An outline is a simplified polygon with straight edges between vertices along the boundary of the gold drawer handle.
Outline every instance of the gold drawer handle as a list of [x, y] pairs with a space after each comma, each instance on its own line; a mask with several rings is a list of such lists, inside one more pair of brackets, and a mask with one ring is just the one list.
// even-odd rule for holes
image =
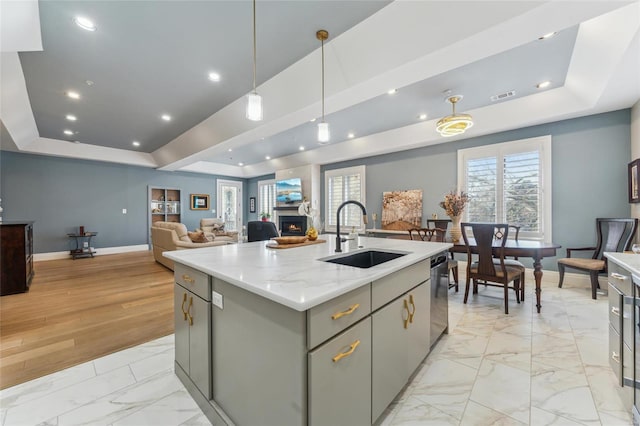
[[404, 328], [407, 329], [411, 316], [411, 314], [409, 310], [408, 304], [406, 299], [403, 300], [404, 304], [404, 307], [403, 305], [404, 311], [405, 309], [407, 313], [407, 317], [405, 320], [403, 311], [403, 318]]
[[185, 305], [187, 298], [187, 294], [185, 293], [183, 293], [183, 299], [181, 308], [184, 316], [184, 319], [186, 322], [187, 318], [187, 311], [185, 311], [184, 305]]
[[189, 299], [189, 303], [188, 308], [186, 314], [188, 316], [189, 320], [189, 323], [192, 327], [193, 323], [193, 318], [190, 313], [190, 310], [193, 304], [193, 297], [190, 297]]
[[337, 362], [341, 359], [349, 356], [353, 353], [360, 343], [360, 340], [356, 340], [350, 345], [350, 349], [348, 351], [341, 353], [337, 355], [332, 358], [333, 362]]
[[416, 309], [413, 297], [413, 295], [410, 295], [409, 298], [409, 302], [411, 305], [412, 309], [413, 310], [409, 311], [409, 323], [413, 323], [413, 319]]
[[612, 272], [610, 276], [619, 280], [623, 280], [623, 281], [627, 279], [628, 277], [624, 275], [618, 273]]
[[333, 314], [331, 317], [332, 321], [340, 318], [351, 314], [361, 306], [357, 303], [352, 305], [347, 309], [347, 310]]
[[615, 315], [620, 316], [620, 311], [618, 307], [612, 307], [611, 309], [611, 313]]
[[183, 274], [182, 277], [183, 280], [192, 284], [196, 283], [195, 282], [195, 279], [190, 277], [189, 275], [185, 274]]
[[612, 352], [611, 358], [617, 363], [620, 363], [620, 356], [616, 352]]

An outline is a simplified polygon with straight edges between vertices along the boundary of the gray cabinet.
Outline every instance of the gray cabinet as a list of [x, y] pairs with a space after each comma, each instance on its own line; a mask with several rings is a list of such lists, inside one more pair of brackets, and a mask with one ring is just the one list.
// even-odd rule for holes
[[204, 396], [210, 399], [212, 395], [211, 342], [210, 326], [211, 320], [211, 302], [199, 296], [196, 292], [182, 286], [186, 283], [199, 290], [204, 287], [209, 287], [208, 276], [196, 271], [189, 271], [184, 267], [176, 269], [175, 275], [176, 281], [174, 289], [175, 348], [175, 361], [193, 381]]
[[379, 417], [402, 389], [411, 375], [428, 354], [430, 345], [430, 295], [428, 283], [423, 283], [403, 295], [374, 313], [372, 317], [372, 419], [373, 423]]
[[632, 274], [609, 258], [608, 272], [609, 326], [609, 362], [616, 376], [619, 386], [618, 390], [627, 406], [631, 407], [633, 403], [633, 391], [634, 375], [633, 366], [634, 362], [632, 349], [634, 348]]
[[346, 426], [371, 424], [371, 319], [367, 318], [351, 328], [323, 344], [308, 354], [308, 416], [310, 425]]

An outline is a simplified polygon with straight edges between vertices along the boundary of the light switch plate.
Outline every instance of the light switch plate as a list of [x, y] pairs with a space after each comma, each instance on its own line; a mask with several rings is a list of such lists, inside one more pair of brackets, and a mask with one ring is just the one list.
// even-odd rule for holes
[[127, 209], [125, 208], [126, 209], [122, 209], [122, 214], [127, 214]]
[[213, 304], [221, 309], [223, 309], [223, 295], [214, 291], [212, 291], [212, 302]]

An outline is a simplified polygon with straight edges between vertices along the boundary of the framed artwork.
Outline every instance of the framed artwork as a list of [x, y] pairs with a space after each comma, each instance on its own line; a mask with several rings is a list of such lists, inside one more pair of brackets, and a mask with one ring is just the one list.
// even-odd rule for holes
[[636, 159], [628, 164], [628, 193], [629, 203], [639, 203], [640, 201], [639, 175], [640, 163], [640, 159]]
[[256, 213], [256, 197], [250, 197], [249, 200], [249, 207], [250, 213]]
[[190, 210], [209, 210], [209, 202], [210, 196], [206, 194], [190, 194]]
[[422, 190], [406, 190], [402, 191], [395, 191], [383, 192], [382, 217], [381, 223], [383, 230], [405, 230], [421, 227], [422, 217], [422, 201], [423, 197]]

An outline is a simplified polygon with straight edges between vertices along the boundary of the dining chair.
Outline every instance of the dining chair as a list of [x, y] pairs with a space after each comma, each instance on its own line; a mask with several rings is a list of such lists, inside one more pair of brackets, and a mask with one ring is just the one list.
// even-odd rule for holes
[[[596, 228], [597, 240], [596, 245], [591, 247], [571, 248], [567, 248], [567, 257], [558, 259], [559, 282], [558, 287], [562, 287], [566, 267], [589, 272], [592, 292], [592, 299], [597, 299], [597, 288], [599, 288], [598, 275], [602, 273], [607, 273], [607, 260], [604, 256], [604, 252], [621, 252], [629, 250], [636, 233], [638, 225], [638, 219], [632, 218], [596, 218]], [[572, 257], [572, 253], [577, 251], [593, 251], [591, 258], [577, 257]]]
[[[520, 300], [524, 302], [525, 296], [525, 284], [526, 268], [524, 264], [518, 260], [518, 256], [513, 256], [513, 259], [509, 259], [505, 258], [505, 264], [509, 266], [519, 267], [522, 271], [522, 276], [520, 282]], [[517, 225], [508, 224], [508, 239], [513, 239], [514, 241], [518, 241], [521, 226]], [[501, 238], [506, 237], [500, 229], [496, 229], [494, 235], [497, 241], [501, 239]], [[499, 263], [500, 260], [494, 256], [494, 263]]]
[[[413, 228], [408, 230], [409, 236], [411, 240], [431, 241], [438, 242], [445, 242], [446, 229], [436, 228]], [[458, 273], [458, 262], [454, 257], [453, 253], [450, 253], [450, 257], [448, 260], [448, 271], [450, 276], [449, 280], [450, 282], [448, 288], [455, 288], [455, 292], [458, 292], [459, 288]], [[451, 283], [451, 274], [453, 277], [453, 283]]]
[[[473, 293], [478, 294], [478, 281], [482, 281], [486, 286], [504, 287], [504, 298], [505, 314], [508, 314], [508, 289], [514, 289], [516, 296], [516, 301], [520, 304], [520, 283], [524, 274], [521, 268], [508, 265], [504, 257], [504, 248], [507, 240], [509, 229], [507, 224], [479, 223], [470, 223], [466, 222], [461, 224], [462, 234], [467, 252], [467, 270], [464, 303], [467, 303], [471, 279], [474, 286]], [[470, 230], [475, 241], [475, 246], [469, 243], [469, 232]], [[495, 235], [498, 231], [504, 234], [504, 238], [496, 239]], [[478, 257], [475, 261], [472, 257], [473, 253]], [[508, 285], [513, 281], [513, 286]]]

